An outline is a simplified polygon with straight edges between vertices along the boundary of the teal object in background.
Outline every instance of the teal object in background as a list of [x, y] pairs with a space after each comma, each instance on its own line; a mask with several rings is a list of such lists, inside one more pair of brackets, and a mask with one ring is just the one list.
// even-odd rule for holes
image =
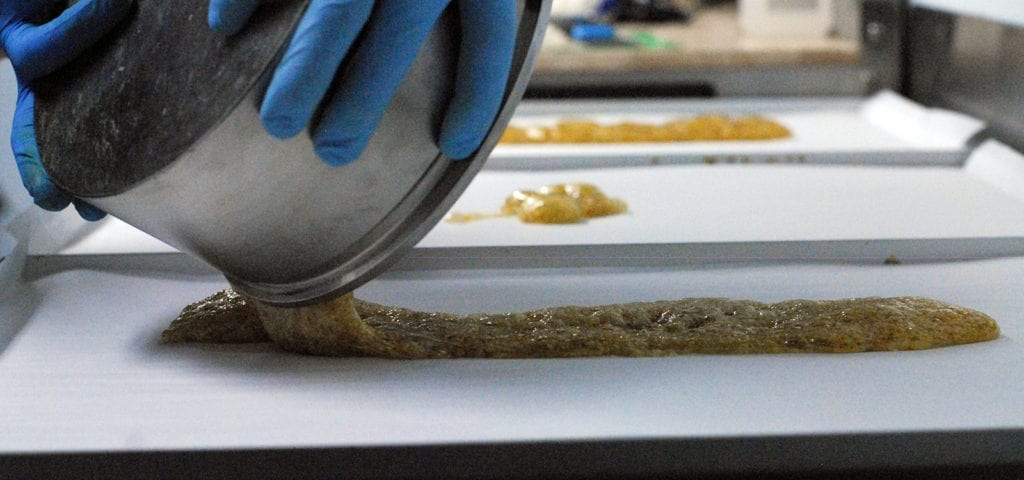
[[615, 29], [611, 25], [598, 23], [578, 23], [573, 25], [569, 29], [570, 37], [574, 40], [584, 42], [607, 42], [612, 41], [616, 38]]

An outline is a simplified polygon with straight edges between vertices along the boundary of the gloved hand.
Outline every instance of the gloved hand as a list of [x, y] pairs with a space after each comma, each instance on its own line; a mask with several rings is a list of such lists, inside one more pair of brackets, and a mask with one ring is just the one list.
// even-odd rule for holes
[[[466, 158], [479, 148], [500, 107], [509, 74], [516, 34], [516, 0], [312, 0], [284, 56], [274, 74], [261, 107], [261, 120], [268, 133], [279, 138], [291, 137], [302, 132], [322, 103], [324, 113], [310, 133], [320, 159], [332, 165], [343, 165], [356, 159], [364, 149], [396, 90], [443, 10], [452, 2], [457, 5], [461, 39], [454, 93], [442, 123], [438, 145], [445, 155], [454, 159]], [[210, 0], [209, 24], [216, 31], [230, 35], [239, 32], [260, 3], [276, 0]], [[338, 68], [361, 31], [364, 35], [345, 70], [339, 72]]]
[[34, 80], [52, 72], [69, 62], [108, 31], [128, 12], [133, 0], [83, 0], [64, 11], [65, 0], [0, 0], [0, 41], [14, 67], [18, 82], [18, 96], [11, 137], [12, 147], [24, 185], [37, 205], [47, 210], [58, 211], [73, 203], [83, 219], [94, 221], [102, 218], [105, 213], [81, 200], [73, 198], [54, 184], [43, 168], [35, 137], [34, 120], [34, 97], [30, 86]]

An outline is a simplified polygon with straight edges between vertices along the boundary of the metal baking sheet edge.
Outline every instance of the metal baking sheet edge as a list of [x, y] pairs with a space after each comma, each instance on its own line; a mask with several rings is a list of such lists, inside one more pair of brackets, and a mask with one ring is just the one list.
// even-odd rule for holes
[[[761, 264], [804, 262], [828, 262], [870, 264], [894, 264], [961, 261], [1024, 256], [1024, 237], [987, 237], [983, 238], [893, 239], [697, 243], [544, 245], [540, 246], [447, 247], [417, 247], [390, 268], [389, 272], [421, 271], [607, 267], [616, 268], [675, 266], [736, 263]], [[114, 269], [129, 263], [143, 268], [186, 273], [218, 273], [214, 268], [184, 253], [168, 252], [164, 253], [131, 253], [121, 254], [41, 255], [29, 257], [28, 264], [30, 277], [38, 277], [73, 268]]]
[[963, 165], [970, 152], [966, 149], [946, 151], [911, 151], [907, 152], [873, 151], [810, 152], [795, 150], [791, 151], [713, 154], [676, 153], [668, 154], [637, 154], [606, 156], [595, 156], [552, 153], [539, 157], [498, 157], [491, 157], [485, 167], [492, 170], [554, 170], [580, 168], [597, 168], [703, 164], [713, 165], [718, 164], [728, 165], [737, 164], [770, 164], [884, 166], [930, 167], [955, 167]]
[[953, 432], [942, 431], [863, 434], [670, 439], [648, 439], [468, 444], [378, 447], [265, 449], [29, 454], [0, 454], [0, 470], [14, 478], [191, 478], [219, 479], [252, 478], [501, 478], [505, 479], [630, 478], [704, 478], [710, 475], [728, 478], [885, 478], [875, 476], [899, 474], [902, 479], [1007, 479], [1024, 477], [1024, 451], [1013, 446], [1024, 444], [1024, 429]]
[[905, 263], [964, 260], [1024, 256], [1024, 237], [991, 237], [986, 238], [894, 239], [744, 242], [656, 244], [617, 244], [471, 247], [419, 247], [394, 267], [394, 271], [464, 269], [567, 268], [588, 267], [638, 267], [719, 263], [775, 263], [815, 261], [861, 263]]

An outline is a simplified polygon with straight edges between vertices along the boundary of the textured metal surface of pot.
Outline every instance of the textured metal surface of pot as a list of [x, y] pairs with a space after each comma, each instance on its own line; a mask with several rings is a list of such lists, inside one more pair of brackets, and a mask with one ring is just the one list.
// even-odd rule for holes
[[[520, 28], [504, 103], [486, 141], [470, 159], [454, 162], [440, 153], [435, 138], [453, 86], [459, 34], [452, 10], [437, 23], [388, 107], [368, 146], [358, 160], [342, 167], [331, 167], [318, 159], [308, 132], [284, 141], [269, 137], [260, 125], [258, 107], [269, 71], [302, 10], [293, 4], [277, 4], [239, 38], [222, 39], [207, 31], [201, 0], [189, 1], [184, 9], [144, 3], [112, 41], [95, 52], [101, 62], [82, 61], [41, 86], [37, 116], [43, 155], [55, 180], [64, 188], [178, 249], [196, 255], [222, 271], [239, 291], [275, 305], [308, 303], [340, 295], [373, 278], [421, 239], [449, 208], [483, 164], [522, 95], [544, 32], [549, 4], [547, 0], [522, 1], [518, 6]], [[151, 29], [161, 40], [142, 40]], [[180, 24], [184, 37], [166, 26]], [[115, 94], [122, 80], [126, 94]], [[217, 92], [215, 99], [200, 92]], [[149, 47], [135, 46], [135, 38]]]

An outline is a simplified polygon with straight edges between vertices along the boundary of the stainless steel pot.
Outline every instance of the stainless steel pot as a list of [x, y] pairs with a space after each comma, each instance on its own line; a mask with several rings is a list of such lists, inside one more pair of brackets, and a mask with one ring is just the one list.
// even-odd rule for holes
[[293, 305], [316, 302], [348, 292], [377, 275], [424, 236], [456, 200], [484, 162], [521, 98], [543, 35], [551, 0], [521, 0], [518, 42], [506, 100], [486, 142], [470, 160], [454, 162], [442, 155], [434, 141], [450, 91], [457, 52], [457, 29], [448, 14], [441, 19], [395, 97], [361, 158], [344, 167], [329, 167], [316, 157], [308, 134], [282, 142], [265, 134], [258, 120], [258, 107], [266, 82], [305, 7], [305, 2], [273, 3], [265, 7], [241, 36], [224, 39], [205, 27], [206, 0], [139, 0], [137, 10], [121, 29], [83, 59], [37, 85], [37, 135], [46, 169], [60, 186], [159, 239], [203, 259], [222, 271], [237, 290], [272, 304]]

